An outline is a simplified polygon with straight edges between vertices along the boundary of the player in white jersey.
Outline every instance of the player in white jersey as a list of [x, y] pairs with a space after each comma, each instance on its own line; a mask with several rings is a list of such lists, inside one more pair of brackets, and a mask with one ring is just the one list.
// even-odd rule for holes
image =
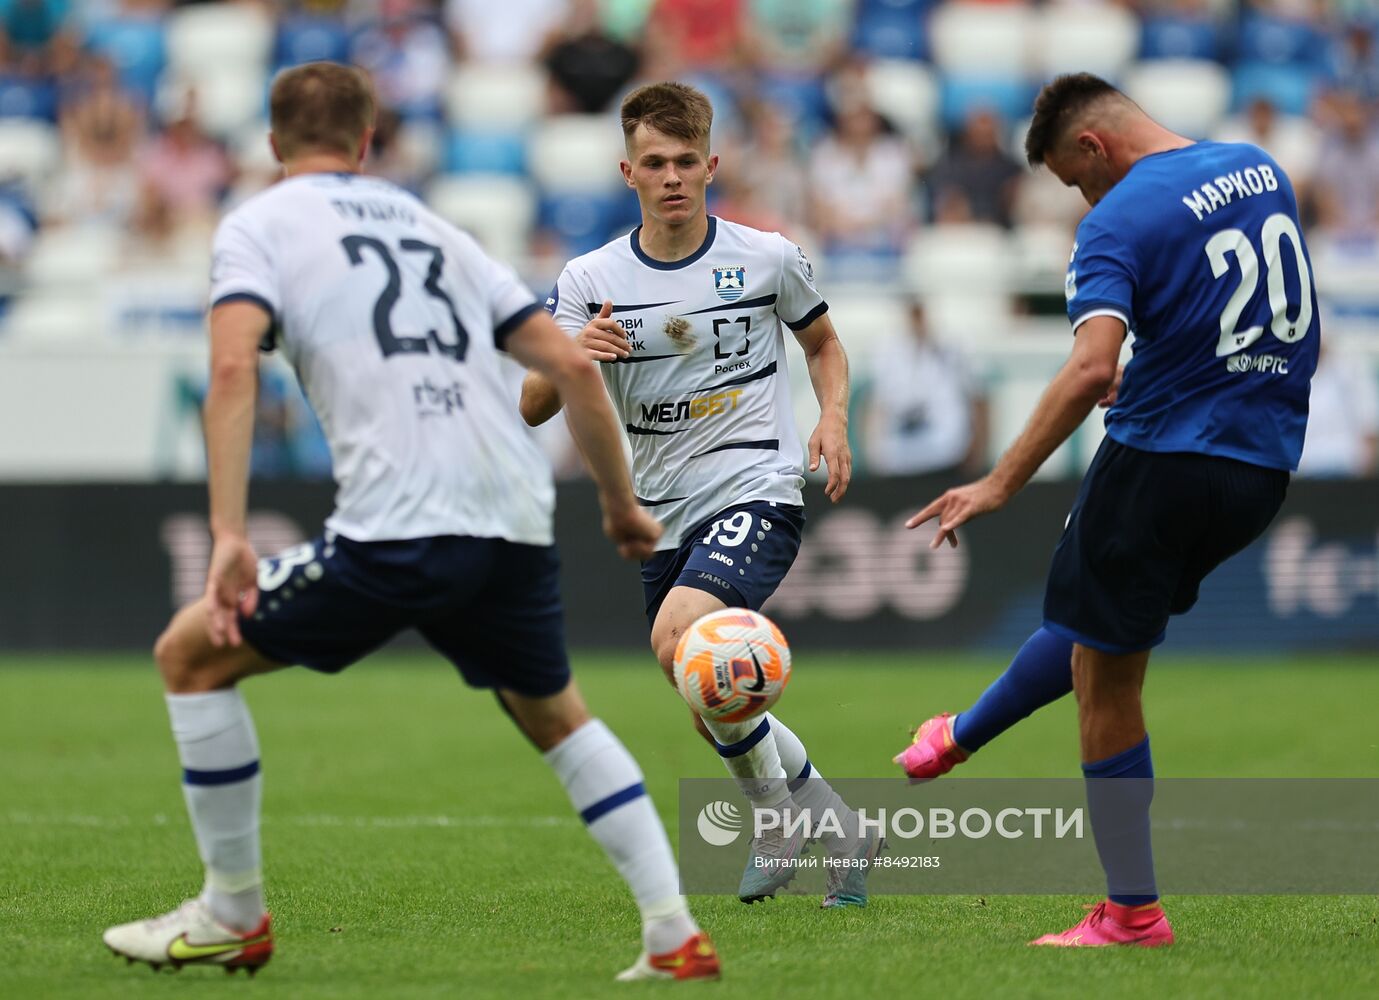
[[[680, 896], [675, 859], [634, 760], [608, 729], [590, 716], [572, 679], [564, 648], [548, 467], [522, 424], [500, 368], [502, 351], [552, 380], [571, 403], [572, 426], [600, 489], [606, 533], [629, 559], [650, 555], [661, 531], [635, 499], [611, 408], [592, 364], [559, 330], [512, 273], [404, 191], [358, 173], [373, 134], [373, 99], [366, 76], [351, 67], [317, 62], [283, 72], [271, 90], [272, 141], [287, 178], [226, 216], [216, 236], [212, 283], [211, 377], [205, 415], [214, 546], [205, 597], [178, 612], [154, 648], [182, 766], [185, 797], [207, 875], [203, 892], [169, 914], [108, 929], [103, 938], [114, 953], [154, 965], [211, 964], [254, 972], [272, 956], [273, 939], [262, 888], [259, 836], [259, 755], [254, 728], [236, 682], [294, 663], [334, 673], [413, 627], [474, 686], [490, 687], [555, 771], [588, 829], [629, 884], [643, 916], [643, 954], [619, 979], [716, 979], [719, 960]], [[259, 346], [275, 343], [293, 364], [330, 444], [338, 486], [337, 504], [320, 539], [259, 563], [244, 533]]]
[[[638, 500], [660, 518], [666, 529], [642, 573], [652, 646], [667, 677], [672, 678], [674, 652], [681, 635], [700, 616], [731, 605], [759, 609], [785, 576], [798, 550], [804, 518], [801, 493], [806, 458], [793, 423], [784, 335], [787, 327], [803, 347], [822, 414], [809, 442], [808, 469], [827, 463], [826, 494], [836, 503], [849, 486], [851, 459], [847, 442], [848, 364], [805, 254], [787, 238], [708, 216], [705, 195], [719, 159], [710, 153], [711, 104], [697, 89], [666, 82], [633, 91], [621, 106], [627, 156], [620, 169], [641, 204], [642, 224], [635, 231], [567, 264], [546, 304], [560, 326], [597, 360], [631, 443]], [[864, 905], [866, 869], [881, 843], [859, 833], [851, 812], [812, 765], [799, 738], [771, 714], [740, 724], [693, 718], [756, 808], [808, 809], [814, 821], [831, 808], [851, 835], [824, 838], [830, 852], [868, 863], [833, 867], [824, 906]], [[773, 830], [754, 840], [738, 895], [747, 903], [772, 895], [789, 881], [804, 841]], [[528, 373], [522, 389], [522, 413], [531, 425], [550, 419], [562, 405], [558, 389], [539, 373]]]

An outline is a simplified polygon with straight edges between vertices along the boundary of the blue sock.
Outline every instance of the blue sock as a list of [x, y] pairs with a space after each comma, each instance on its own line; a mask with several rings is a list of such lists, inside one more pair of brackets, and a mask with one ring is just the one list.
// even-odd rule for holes
[[1087, 787], [1089, 815], [1099, 857], [1106, 873], [1109, 899], [1118, 904], [1137, 907], [1158, 900], [1151, 845], [1149, 811], [1153, 796], [1153, 771], [1149, 739], [1147, 735], [1142, 742], [1110, 758], [1082, 765]]
[[1071, 660], [1073, 643], [1041, 627], [1026, 641], [1004, 673], [993, 682], [972, 706], [958, 715], [953, 728], [954, 738], [958, 745], [969, 752], [974, 752], [1003, 732], [1038, 709], [1072, 692]]

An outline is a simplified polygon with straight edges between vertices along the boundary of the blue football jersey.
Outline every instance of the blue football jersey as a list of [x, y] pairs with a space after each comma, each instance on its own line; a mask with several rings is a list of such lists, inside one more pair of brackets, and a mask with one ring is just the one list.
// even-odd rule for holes
[[1301, 233], [1294, 192], [1284, 172], [1266, 152], [1249, 144], [1203, 143], [1145, 157], [1085, 216], [1078, 230], [1066, 282], [1068, 314], [1075, 328], [1093, 315], [1110, 314], [1122, 318], [1134, 333], [1133, 358], [1126, 367], [1117, 402], [1106, 415], [1107, 435], [1128, 446], [1155, 452], [1193, 452], [1227, 457], [1272, 468], [1296, 470], [1303, 446], [1311, 378], [1317, 363], [1320, 327], [1310, 261]]

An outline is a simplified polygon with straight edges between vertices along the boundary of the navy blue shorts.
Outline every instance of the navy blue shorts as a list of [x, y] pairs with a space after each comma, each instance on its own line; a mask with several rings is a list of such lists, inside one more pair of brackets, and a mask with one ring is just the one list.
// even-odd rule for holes
[[1221, 457], [1189, 453], [1150, 453], [1121, 444], [1107, 437], [1088, 470], [1052, 560], [1044, 604], [1044, 627], [1077, 643], [1114, 654], [1146, 650], [1163, 642], [1169, 617], [1189, 610], [1196, 603], [1200, 583], [1212, 570], [1260, 536], [1281, 508], [1289, 481], [1289, 473]]
[[415, 628], [433, 648], [457, 667], [467, 683], [475, 687], [508, 689], [535, 698], [557, 693], [569, 683], [570, 673], [564, 642], [556, 547], [523, 545], [497, 539], [446, 536], [402, 541], [357, 542], [328, 533], [324, 536], [259, 562], [259, 602], [254, 616], [239, 618], [242, 636], [261, 655], [276, 662], [301, 665], [327, 673], [338, 672], [378, 648], [405, 629]]
[[754, 501], [726, 508], [688, 533], [679, 549], [657, 552], [641, 569], [648, 623], [652, 625], [668, 592], [675, 586], [691, 587], [713, 595], [729, 606], [759, 610], [783, 580], [798, 553], [805, 517], [802, 506], [778, 505], [767, 501]]

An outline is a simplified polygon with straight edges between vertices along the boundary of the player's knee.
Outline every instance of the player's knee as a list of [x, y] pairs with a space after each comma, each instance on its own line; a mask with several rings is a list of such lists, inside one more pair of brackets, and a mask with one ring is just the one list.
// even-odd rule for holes
[[155, 641], [153, 652], [154, 659], [168, 691], [175, 693], [183, 693], [191, 688], [193, 674], [191, 652], [187, 643], [180, 638], [176, 629], [170, 624]]
[[668, 682], [674, 687], [674, 655], [678, 642], [679, 634], [674, 634], [672, 629], [672, 635], [657, 643], [654, 648], [659, 664]]

